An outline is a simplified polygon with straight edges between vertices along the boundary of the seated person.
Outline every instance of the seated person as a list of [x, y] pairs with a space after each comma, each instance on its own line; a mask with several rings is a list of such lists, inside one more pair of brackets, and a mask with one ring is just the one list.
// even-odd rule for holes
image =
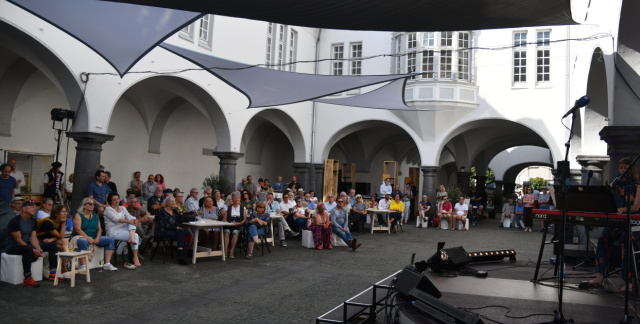
[[185, 246], [185, 230], [179, 226], [180, 223], [178, 219], [179, 214], [176, 208], [175, 198], [170, 196], [164, 199], [163, 204], [165, 207], [159, 210], [155, 220], [156, 224], [155, 237], [160, 240], [164, 239], [175, 240], [178, 248], [178, 262], [182, 265], [187, 265]]
[[[392, 199], [391, 198], [391, 193], [389, 192], [385, 192], [383, 197], [378, 203], [378, 209], [383, 210], [389, 210], [390, 204]], [[387, 223], [384, 220], [384, 216], [381, 214], [377, 214], [378, 218], [378, 223], [380, 224], [384, 224], [386, 227]]]
[[44, 257], [44, 251], [49, 252], [49, 264], [51, 271], [48, 280], [55, 280], [57, 264], [57, 257], [54, 256], [57, 251], [57, 244], [54, 242], [44, 243], [41, 245], [36, 236], [36, 228], [37, 222], [35, 218], [36, 207], [40, 204], [32, 200], [22, 202], [22, 207], [21, 214], [13, 217], [7, 224], [7, 230], [6, 253], [12, 255], [21, 255], [23, 268], [24, 279], [22, 285], [31, 288], [40, 286], [32, 277], [31, 268], [32, 262], [39, 257]]
[[302, 198], [298, 196], [298, 197], [295, 198], [295, 204], [296, 204], [294, 208], [295, 209], [293, 217], [293, 221], [295, 225], [304, 230], [308, 230], [308, 221], [310, 221], [311, 217], [307, 216], [307, 212], [303, 205], [302, 204]]
[[[512, 222], [514, 221], [515, 206], [512, 198], [509, 198], [507, 203], [504, 204], [502, 210], [501, 222], [499, 227], [503, 227], [504, 218], [511, 218]], [[515, 223], [512, 223], [511, 227], [513, 227]]]
[[428, 196], [423, 194], [422, 199], [419, 203], [419, 216], [416, 222], [416, 227], [418, 228], [427, 227], [429, 222], [429, 217], [431, 210], [431, 204], [428, 200]]
[[[229, 258], [234, 259], [234, 252], [238, 241], [238, 237], [243, 225], [247, 223], [248, 211], [240, 203], [241, 200], [240, 193], [236, 191], [231, 194], [231, 202], [227, 209], [227, 220], [234, 226], [228, 226], [224, 227], [224, 247]], [[230, 236], [232, 236], [230, 245], [229, 242]]]
[[270, 215], [266, 211], [265, 203], [259, 202], [254, 205], [254, 210], [250, 214], [247, 221], [248, 227], [248, 246], [246, 258], [251, 260], [254, 247], [259, 248], [260, 241], [259, 239], [259, 235], [266, 235], [266, 230], [269, 224], [270, 220]]
[[125, 241], [130, 245], [133, 256], [133, 266], [127, 262], [124, 267], [131, 270], [141, 266], [138, 255], [138, 247], [140, 243], [139, 237], [136, 232], [136, 228], [138, 224], [138, 219], [129, 214], [126, 208], [120, 205], [120, 196], [116, 193], [113, 192], [107, 195], [107, 202], [109, 206], [105, 208], [104, 214], [104, 218], [107, 236], [119, 241]]
[[477, 208], [477, 214], [478, 216], [482, 216], [484, 209], [486, 209], [486, 203], [487, 205], [486, 199], [487, 195], [485, 194], [487, 193], [482, 190], [477, 190], [476, 186], [471, 186], [470, 190], [467, 194], [467, 198], [471, 199], [470, 200], [470, 207], [468, 208]]
[[515, 206], [514, 209], [515, 220], [515, 224], [514, 227], [520, 229], [522, 229], [524, 225], [523, 220], [524, 211], [524, 207], [523, 200], [518, 198]]
[[352, 205], [351, 212], [353, 220], [353, 228], [356, 235], [359, 235], [359, 232], [364, 229], [364, 224], [366, 223], [367, 213], [367, 206], [364, 202], [363, 198], [359, 193], [355, 197], [355, 201]]
[[447, 197], [446, 195], [441, 197], [441, 202], [440, 200], [437, 216], [437, 222], [439, 225], [438, 229], [440, 229], [442, 224], [442, 218], [444, 217], [447, 221], [449, 225], [449, 227], [453, 226], [453, 208], [452, 204], [448, 200], [448, 195]]
[[358, 243], [356, 238], [353, 238], [349, 230], [348, 225], [348, 210], [342, 206], [346, 205], [345, 198], [338, 198], [336, 201], [337, 207], [330, 211], [332, 231], [342, 238], [341, 239], [354, 251], [362, 244]]
[[[208, 196], [204, 198], [202, 207], [198, 212], [201, 218], [222, 221], [226, 221], [226, 210], [219, 208], [214, 206], [214, 202], [213, 197]], [[220, 228], [214, 228], [212, 229], [205, 229], [201, 231], [200, 240], [198, 243], [201, 246], [207, 247], [209, 241], [212, 241], [213, 246], [212, 247], [213, 250], [218, 250], [220, 242]]]
[[[94, 210], [95, 206], [95, 202], [93, 198], [84, 198], [82, 202], [82, 206], [75, 215], [73, 220], [74, 224], [74, 229], [72, 233], [72, 238], [71, 242], [75, 241], [79, 250], [84, 251], [89, 250], [89, 245], [95, 245], [100, 247], [104, 247], [104, 261], [103, 270], [112, 271], [118, 270], [110, 262], [112, 256], [115, 249], [114, 240], [110, 237], [105, 237], [101, 236], [102, 230], [98, 215]], [[80, 270], [86, 270], [85, 258], [80, 258]]]
[[455, 210], [453, 217], [454, 221], [453, 226], [451, 226], [450, 230], [455, 230], [457, 226], [456, 225], [456, 221], [459, 220], [462, 222], [464, 229], [467, 219], [468, 211], [469, 207], [465, 202], [465, 198], [463, 197], [459, 197], [459, 200], [454, 207], [454, 212]]
[[309, 227], [313, 234], [314, 244], [316, 249], [320, 250], [324, 248], [332, 249], [331, 238], [332, 229], [329, 212], [326, 211], [324, 204], [319, 204], [316, 210], [313, 214], [313, 224]]
[[392, 212], [389, 215], [389, 222], [393, 227], [391, 231], [393, 233], [397, 233], [397, 224], [401, 219], [404, 209], [404, 204], [401, 200], [401, 193], [396, 193], [393, 200], [390, 203], [389, 208]]
[[42, 205], [42, 209], [38, 210], [36, 218], [39, 220], [49, 217], [51, 212], [54, 205], [54, 201], [50, 198], [46, 198], [43, 203]]
[[145, 240], [151, 224], [150, 213], [143, 210], [138, 202], [138, 198], [134, 195], [130, 195], [127, 203], [122, 205], [127, 209], [128, 213], [137, 219], [138, 223], [136, 227], [136, 232], [142, 241]]
[[[62, 205], [56, 205], [52, 210], [50, 216], [44, 219], [38, 221], [36, 234], [41, 246], [46, 243], [56, 243], [59, 252], [67, 252], [68, 250], [69, 241], [65, 237], [65, 230], [68, 212], [66, 207]], [[65, 261], [61, 266], [63, 274], [69, 270]]]
[[148, 199], [147, 204], [147, 208], [148, 212], [152, 215], [158, 215], [161, 209], [163, 208], [161, 202], [162, 204], [163, 198], [163, 191], [162, 187], [157, 186], [155, 190], [153, 196]]
[[[277, 218], [272, 220], [273, 223], [276, 224], [279, 230], [279, 238], [281, 246], [286, 247], [287, 245], [285, 241], [285, 233], [288, 231], [292, 238], [300, 234], [299, 233], [292, 231], [286, 221], [280, 218]], [[273, 199], [274, 197], [272, 193], [268, 193], [266, 196], [267, 200], [265, 206], [266, 204], [266, 210], [270, 215], [272, 217], [281, 215], [281, 208], [278, 202]]]

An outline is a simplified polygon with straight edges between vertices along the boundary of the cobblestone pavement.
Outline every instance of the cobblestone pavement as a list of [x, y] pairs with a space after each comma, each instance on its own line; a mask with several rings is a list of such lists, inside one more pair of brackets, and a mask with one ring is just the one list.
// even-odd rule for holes
[[[165, 265], [159, 255], [152, 261], [147, 260], [144, 266], [133, 271], [124, 269], [120, 260], [120, 271], [110, 272], [96, 269], [91, 272], [91, 282], [87, 284], [82, 276], [78, 276], [75, 289], [67, 282], [55, 287], [48, 281], [41, 282], [41, 287], [33, 289], [0, 282], [0, 313], [4, 323], [35, 322], [56, 319], [74, 322], [112, 322], [117, 323], [166, 322], [259, 323], [311, 323], [317, 317], [381, 279], [409, 264], [412, 253], [416, 253], [416, 261], [426, 259], [435, 252], [437, 242], [444, 241], [447, 247], [461, 246], [470, 251], [511, 248], [516, 250], [518, 260], [536, 260], [542, 233], [527, 233], [517, 230], [499, 228], [499, 220], [487, 218], [468, 231], [437, 230], [432, 228], [416, 229], [413, 223], [404, 225], [404, 232], [396, 234], [377, 233], [373, 234], [360, 234], [357, 238], [364, 244], [355, 253], [345, 247], [336, 247], [333, 251], [306, 249], [296, 240], [289, 240], [289, 247], [271, 246], [271, 253], [256, 251], [253, 259], [248, 260], [240, 257], [222, 262], [220, 258], [200, 259], [196, 265], [181, 266], [168, 258]], [[546, 261], [551, 255], [551, 251], [545, 251]]]

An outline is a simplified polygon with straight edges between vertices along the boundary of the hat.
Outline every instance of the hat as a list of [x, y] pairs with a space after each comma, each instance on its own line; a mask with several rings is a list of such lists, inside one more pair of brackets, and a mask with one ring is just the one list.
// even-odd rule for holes
[[296, 191], [300, 192], [304, 192], [304, 189], [302, 188], [300, 188]]
[[50, 166], [55, 167], [61, 167], [62, 165], [63, 164], [57, 161], [50, 164], [52, 165]]
[[38, 206], [42, 205], [38, 202], [34, 200], [27, 200], [22, 203], [22, 207], [30, 206], [32, 205]]
[[386, 195], [391, 195], [391, 193], [389, 192], [385, 192], [383, 193], [386, 197]]
[[316, 206], [318, 207], [315, 208], [325, 208], [325, 204], [323, 203], [322, 203]]
[[19, 195], [18, 197], [14, 197], [12, 200], [12, 202], [20, 201], [21, 202], [25, 200], [21, 197]]

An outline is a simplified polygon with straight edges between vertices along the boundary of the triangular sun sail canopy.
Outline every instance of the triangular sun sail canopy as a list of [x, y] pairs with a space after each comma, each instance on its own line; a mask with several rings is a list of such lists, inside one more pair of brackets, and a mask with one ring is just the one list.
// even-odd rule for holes
[[339, 98], [327, 98], [315, 99], [316, 102], [338, 105], [356, 107], [378, 109], [397, 110], [423, 111], [427, 109], [417, 109], [409, 107], [405, 104], [404, 97], [404, 89], [406, 84], [407, 78], [403, 78], [391, 82], [379, 88], [366, 93], [349, 97]]
[[89, 47], [101, 56], [123, 76], [145, 55], [165, 39], [203, 15], [199, 13], [155, 7], [141, 6], [132, 4], [85, 0], [7, 0], [28, 11], [64, 31]]
[[315, 99], [350, 90], [381, 83], [405, 78], [409, 75], [378, 75], [356, 76], [340, 76], [307, 74], [282, 71], [240, 63], [219, 58], [169, 44], [164, 43], [159, 46], [188, 60], [218, 77], [225, 82], [245, 95], [250, 100], [249, 108], [269, 107], [294, 103]]
[[396, 31], [449, 31], [563, 25], [575, 24], [571, 14], [571, 0], [387, 0], [334, 0], [312, 1], [287, 0], [143, 0], [107, 0], [199, 12], [204, 12], [219, 15], [272, 22], [291, 25], [321, 28], [351, 30]]

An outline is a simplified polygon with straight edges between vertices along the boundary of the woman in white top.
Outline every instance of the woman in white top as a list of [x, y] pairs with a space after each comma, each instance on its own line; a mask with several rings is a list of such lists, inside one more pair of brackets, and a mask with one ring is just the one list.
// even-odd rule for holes
[[142, 266], [139, 260], [138, 253], [139, 238], [136, 232], [136, 228], [138, 221], [134, 216], [130, 215], [126, 208], [119, 206], [120, 198], [117, 193], [110, 193], [107, 197], [107, 202], [109, 205], [104, 212], [104, 218], [107, 235], [115, 240], [126, 241], [131, 245], [134, 265], [129, 265], [125, 264], [125, 268], [132, 269]]

